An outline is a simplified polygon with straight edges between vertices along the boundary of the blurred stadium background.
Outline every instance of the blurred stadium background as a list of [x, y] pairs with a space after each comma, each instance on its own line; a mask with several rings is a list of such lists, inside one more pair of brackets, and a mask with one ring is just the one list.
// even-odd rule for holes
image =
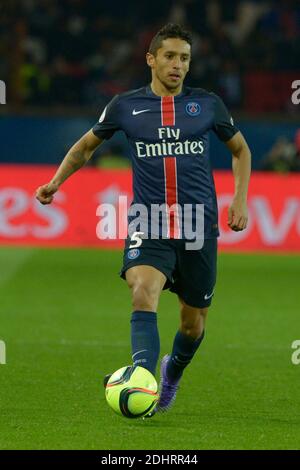
[[[0, 104], [0, 338], [7, 344], [7, 366], [0, 365], [0, 405], [1, 417], [0, 448], [198, 449], [207, 448], [299, 448], [300, 434], [295, 409], [299, 409], [299, 369], [290, 361], [292, 341], [300, 337], [299, 307], [300, 199], [300, 94], [293, 86], [300, 78], [300, 6], [297, 0], [276, 1], [252, 0], [212, 1], [188, 0], [141, 1], [61, 0], [1, 0], [0, 5], [0, 78], [6, 85], [6, 104]], [[192, 67], [186, 83], [216, 92], [223, 98], [252, 149], [254, 170], [249, 197], [249, 228], [243, 233], [231, 233], [226, 226], [226, 211], [233, 192], [230, 155], [215, 137], [211, 136], [212, 160], [218, 192], [221, 237], [220, 242], [219, 281], [207, 338], [199, 358], [184, 379], [177, 407], [162, 419], [130, 423], [111, 415], [99, 390], [103, 374], [119, 368], [130, 360], [129, 341], [130, 300], [125, 284], [118, 280], [122, 243], [96, 238], [96, 208], [100, 202], [117, 203], [119, 195], [131, 195], [131, 178], [125, 138], [120, 132], [97, 150], [89, 165], [65, 183], [52, 206], [42, 207], [35, 201], [34, 188], [48, 181], [70, 146], [97, 121], [104, 106], [115, 94], [150, 83], [150, 73], [145, 63], [145, 53], [150, 40], [159, 28], [169, 21], [181, 23], [194, 33]], [[170, 326], [176, 331], [176, 298], [164, 293], [160, 307], [160, 326], [163, 353], [171, 346]]]

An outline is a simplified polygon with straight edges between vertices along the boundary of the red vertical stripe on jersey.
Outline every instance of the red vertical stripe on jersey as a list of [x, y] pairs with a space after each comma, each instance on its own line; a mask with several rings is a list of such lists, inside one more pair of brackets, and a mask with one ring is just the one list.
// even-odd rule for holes
[[161, 98], [161, 114], [162, 126], [174, 126], [175, 124], [175, 110], [174, 97], [172, 96], [164, 96], [162, 97]]
[[[165, 194], [165, 200], [167, 207], [167, 221], [168, 227], [167, 236], [171, 238], [180, 238], [180, 230], [177, 205], [178, 204], [177, 191], [177, 178], [176, 157], [164, 157]], [[162, 126], [175, 126], [175, 105], [173, 96], [163, 96], [161, 99], [161, 120]], [[176, 205], [174, 212], [174, 208], [170, 209], [172, 205]]]
[[[179, 217], [177, 205], [178, 205], [177, 182], [177, 176], [176, 157], [165, 157], [164, 160], [165, 186], [165, 200], [167, 207], [168, 236], [171, 238], [180, 238], [180, 230]], [[176, 205], [175, 210], [171, 206], [175, 205]]]

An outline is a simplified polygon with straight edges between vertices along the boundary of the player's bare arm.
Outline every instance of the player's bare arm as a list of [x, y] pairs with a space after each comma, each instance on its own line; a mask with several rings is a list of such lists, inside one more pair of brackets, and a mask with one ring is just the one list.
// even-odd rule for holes
[[246, 228], [248, 220], [247, 197], [248, 187], [251, 170], [251, 153], [246, 141], [241, 132], [237, 132], [231, 139], [226, 142], [226, 145], [232, 154], [232, 166], [235, 184], [235, 192], [233, 200], [228, 211], [228, 224], [231, 229], [235, 231], [240, 231]]
[[103, 140], [94, 135], [91, 129], [79, 139], [71, 148], [66, 155], [53, 178], [50, 182], [39, 187], [36, 192], [36, 198], [43, 204], [50, 204], [53, 200], [54, 195], [64, 181], [88, 162], [96, 148], [101, 144]]

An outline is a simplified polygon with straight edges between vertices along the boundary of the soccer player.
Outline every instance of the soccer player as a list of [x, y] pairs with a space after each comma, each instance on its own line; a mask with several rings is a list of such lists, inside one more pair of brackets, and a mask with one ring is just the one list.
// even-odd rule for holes
[[[180, 325], [170, 354], [163, 357], [161, 364], [160, 396], [156, 411], [167, 411], [174, 401], [183, 371], [191, 361], [204, 337], [205, 322], [214, 292], [216, 277], [218, 222], [216, 195], [209, 159], [209, 132], [213, 131], [231, 152], [235, 191], [228, 213], [228, 226], [235, 231], [245, 230], [247, 223], [247, 194], [250, 171], [251, 154], [247, 144], [222, 101], [216, 94], [203, 89], [186, 87], [183, 83], [190, 66], [192, 37], [178, 25], [167, 24], [152, 39], [146, 59], [153, 75], [150, 85], [115, 96], [105, 108], [95, 126], [89, 131], [70, 149], [51, 181], [37, 189], [36, 197], [43, 204], [51, 203], [54, 195], [64, 181], [87, 162], [103, 140], [111, 138], [115, 131], [124, 130], [130, 145], [130, 154], [133, 170], [133, 203], [143, 204], [148, 210], [155, 204], [164, 204], [166, 217], [160, 217], [158, 225], [147, 230], [131, 232], [126, 240], [121, 275], [126, 281], [131, 291], [133, 308], [131, 319], [132, 364], [143, 366], [155, 375], [160, 350], [159, 335], [157, 325], [157, 308], [161, 291], [166, 287], [178, 295], [180, 314]], [[200, 203], [204, 206], [204, 229], [202, 235], [202, 247], [187, 248], [186, 226], [197, 224], [197, 207]], [[180, 213], [188, 204], [190, 216], [186, 221]]]

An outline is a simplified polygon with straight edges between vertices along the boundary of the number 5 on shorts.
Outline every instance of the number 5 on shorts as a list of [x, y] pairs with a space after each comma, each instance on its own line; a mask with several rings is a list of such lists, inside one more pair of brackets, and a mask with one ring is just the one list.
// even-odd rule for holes
[[141, 236], [144, 235], [144, 232], [134, 232], [132, 236], [131, 237], [131, 242], [129, 246], [129, 248], [137, 248], [141, 246], [142, 242], [142, 240]]

